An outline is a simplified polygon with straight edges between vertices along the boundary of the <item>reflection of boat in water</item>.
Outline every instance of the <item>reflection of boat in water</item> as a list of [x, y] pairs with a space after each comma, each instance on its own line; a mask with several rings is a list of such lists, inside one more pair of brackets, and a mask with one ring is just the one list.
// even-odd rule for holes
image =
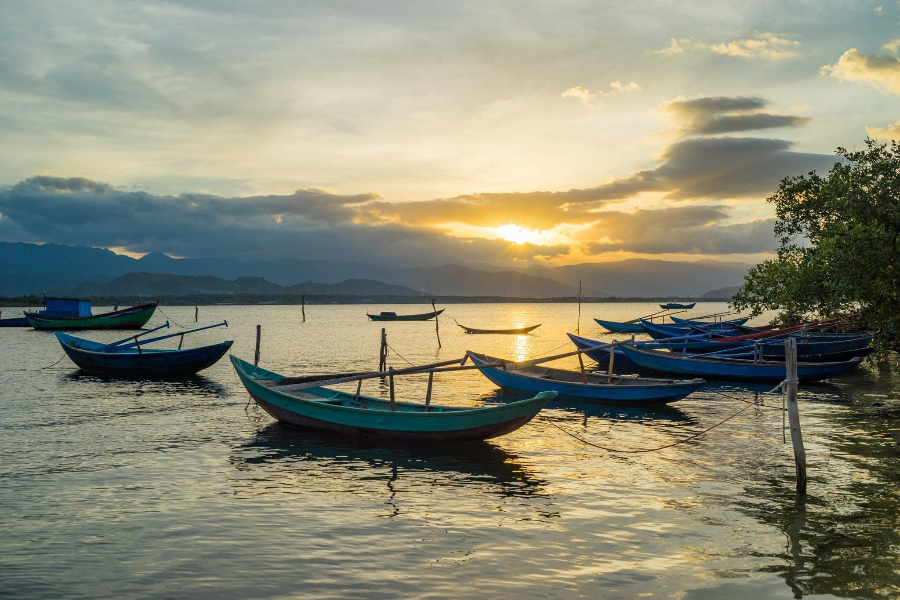
[[117, 390], [121, 390], [123, 396], [130, 390], [134, 390], [136, 395], [181, 396], [225, 397], [229, 394], [223, 385], [205, 376], [199, 375], [178, 379], [161, 379], [157, 378], [137, 379], [133, 377], [100, 374], [87, 372], [80, 369], [62, 376], [67, 382], [88, 384], [101, 383], [105, 386], [112, 384], [117, 384]]
[[[357, 472], [375, 469], [387, 469], [394, 472], [393, 478], [402, 477], [404, 472], [426, 472], [444, 475], [446, 480], [429, 479], [429, 485], [459, 486], [464, 484], [484, 487], [485, 492], [508, 496], [532, 496], [541, 495], [545, 482], [532, 476], [514, 455], [489, 442], [462, 444], [452, 449], [446, 447], [408, 446], [388, 447], [355, 442], [347, 438], [323, 432], [298, 429], [276, 422], [259, 429], [253, 441], [235, 447], [231, 462], [239, 470], [256, 472], [253, 488], [260, 494], [268, 492], [271, 485], [297, 486], [297, 480], [284, 478], [288, 471], [300, 471], [308, 467], [315, 467], [317, 474], [335, 467], [342, 472], [352, 471], [347, 477], [356, 480], [359, 476], [372, 480], [371, 473], [363, 475]], [[262, 468], [277, 470], [268, 476], [258, 472]], [[322, 485], [313, 478], [308, 484], [318, 489]], [[261, 478], [267, 482], [265, 486], [258, 485]], [[389, 479], [390, 473], [386, 473], [384, 479]]]

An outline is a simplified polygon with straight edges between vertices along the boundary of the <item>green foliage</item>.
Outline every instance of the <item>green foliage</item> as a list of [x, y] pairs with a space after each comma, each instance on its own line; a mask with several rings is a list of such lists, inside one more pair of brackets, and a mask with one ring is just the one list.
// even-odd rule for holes
[[900, 331], [900, 312], [898, 308], [898, 272], [900, 264], [900, 143], [895, 141], [889, 147], [867, 138], [865, 150], [852, 152], [840, 147], [836, 153], [841, 159], [824, 178], [815, 173], [785, 178], [769, 201], [775, 204], [777, 219], [774, 234], [781, 239], [777, 258], [757, 265], [747, 274], [743, 285], [730, 305], [739, 311], [749, 309], [754, 316], [766, 310], [780, 309], [779, 323], [786, 324], [860, 311], [870, 330], [877, 332]]

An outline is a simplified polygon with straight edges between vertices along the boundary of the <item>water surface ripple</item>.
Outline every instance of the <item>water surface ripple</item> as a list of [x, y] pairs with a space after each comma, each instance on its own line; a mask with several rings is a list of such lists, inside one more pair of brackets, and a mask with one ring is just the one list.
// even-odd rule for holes
[[[806, 596], [884, 598], [900, 596], [900, 538], [898, 534], [900, 394], [889, 366], [868, 367], [838, 381], [801, 387], [801, 412], [809, 464], [809, 494], [805, 502], [795, 500], [792, 452], [782, 441], [781, 417], [780, 398], [760, 395], [768, 386], [712, 384], [666, 410], [656, 412], [567, 401], [553, 402], [543, 414], [567, 431], [603, 446], [637, 450], [658, 447], [703, 431], [746, 405], [733, 398], [761, 403], [706, 435], [658, 452], [610, 454], [580, 443], [541, 418], [499, 440], [450, 448], [379, 448], [284, 427], [251, 404], [226, 360], [191, 380], [178, 382], [110, 380], [83, 374], [65, 359], [52, 334], [21, 329], [0, 329], [0, 596], [22, 598], [203, 598], [505, 597], [538, 598], [559, 597], [798, 598]], [[303, 324], [298, 306], [201, 306], [203, 324], [227, 319], [231, 327], [197, 333], [195, 344], [234, 338], [234, 354], [252, 359], [256, 323], [263, 324], [262, 365], [287, 373], [338, 372], [376, 367], [381, 326], [387, 327], [394, 366], [455, 358], [468, 348], [504, 357], [523, 358], [554, 351], [576, 327], [576, 306], [555, 304], [449, 305], [440, 323], [443, 349], [437, 347], [433, 323], [369, 323], [364, 311], [410, 307], [310, 306]], [[474, 371], [436, 377], [434, 402], [470, 406], [510, 400]], [[653, 311], [654, 304], [584, 305], [581, 333], [611, 340], [589, 317], [628, 318]], [[452, 317], [469, 326], [503, 327], [543, 323], [531, 336], [466, 336], [452, 322]], [[426, 376], [398, 378], [399, 397], [422, 401]], [[167, 315], [181, 323], [192, 322], [193, 307], [166, 307]], [[366, 382], [363, 393], [386, 395], [384, 383]], [[113, 340], [121, 334], [91, 331], [92, 339]], [[697, 309], [713, 313], [723, 305], [702, 303]]]

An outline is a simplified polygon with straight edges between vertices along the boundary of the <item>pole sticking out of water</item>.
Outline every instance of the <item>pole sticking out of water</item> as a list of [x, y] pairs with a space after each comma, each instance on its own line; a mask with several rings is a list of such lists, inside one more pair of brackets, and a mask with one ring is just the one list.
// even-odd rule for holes
[[382, 372], [386, 370], [387, 347], [386, 334], [386, 329], [382, 327], [381, 334], [381, 340], [379, 356], [379, 367], [378, 371]]
[[305, 322], [305, 295], [302, 295], [301, 298], [302, 321]]
[[576, 331], [580, 336], [580, 322], [581, 308], [582, 286], [582, 282], [583, 281], [579, 280], [578, 297], [578, 319], [577, 324]]
[[792, 444], [794, 452], [796, 472], [796, 486], [798, 495], [805, 495], [807, 487], [806, 456], [801, 432], [799, 410], [797, 399], [798, 384], [797, 363], [797, 343], [795, 338], [789, 336], [785, 341], [786, 373], [785, 393], [790, 425]]
[[195, 306], [195, 323], [198, 322], [199, 308], [198, 306]]
[[259, 361], [260, 357], [261, 329], [261, 324], [258, 324], [256, 331], [256, 341], [254, 359], [254, 366], [258, 366]]
[[[439, 349], [441, 348], [441, 344], [439, 332], [439, 326], [438, 319], [439, 319], [437, 314], [435, 314], [436, 333]], [[431, 301], [434, 312], [437, 313], [435, 304], [435, 300], [433, 297]]]

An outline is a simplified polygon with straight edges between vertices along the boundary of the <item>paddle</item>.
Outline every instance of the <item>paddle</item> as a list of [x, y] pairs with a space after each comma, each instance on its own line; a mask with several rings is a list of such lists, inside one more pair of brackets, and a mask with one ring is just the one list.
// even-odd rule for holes
[[[222, 326], [228, 326], [227, 321], [223, 320], [222, 323], [206, 326], [182, 332], [175, 333], [146, 340], [143, 343], [144, 345], [155, 342], [174, 337], [187, 335], [188, 334]], [[129, 344], [124, 344], [116, 346], [113, 350], [123, 350], [138, 346], [137, 341]], [[134, 338], [126, 338], [123, 342]], [[149, 331], [145, 333], [151, 333]]]
[[169, 323], [167, 320], [164, 324], [157, 327], [153, 329], [145, 331], [139, 334], [127, 337], [115, 342], [110, 343], [98, 349], [99, 351], [107, 350], [119, 345], [130, 341], [156, 331], [163, 328], [169, 328]]

